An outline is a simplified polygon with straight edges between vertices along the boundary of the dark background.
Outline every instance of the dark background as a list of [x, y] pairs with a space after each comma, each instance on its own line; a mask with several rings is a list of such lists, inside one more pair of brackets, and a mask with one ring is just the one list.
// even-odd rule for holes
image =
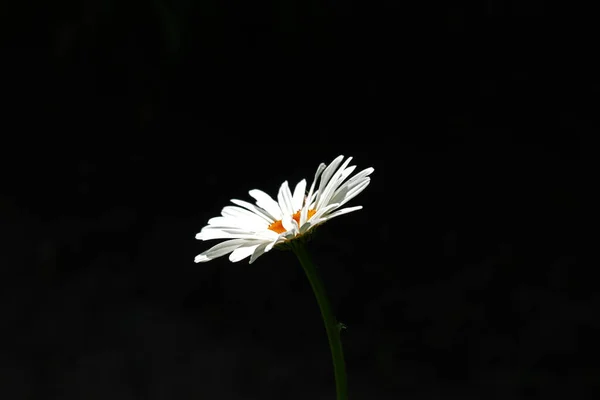
[[578, 399], [590, 397], [600, 373], [592, 345], [598, 333], [599, 297], [589, 271], [577, 261], [577, 248], [584, 239], [579, 206], [582, 153], [597, 130], [598, 83], [593, 42], [594, 12], [581, 8], [557, 9], [542, 1], [421, 2], [355, 1], [134, 1], [87, 0], [46, 4], [2, 3], [3, 55], [2, 181], [0, 185], [1, 296], [0, 389], [1, 399], [333, 399], [334, 387], [329, 348], [317, 305], [300, 265], [291, 253], [272, 251], [253, 264], [229, 262], [226, 257], [199, 265], [193, 258], [216, 242], [198, 242], [193, 236], [233, 198], [249, 200], [248, 189], [259, 188], [274, 195], [283, 180], [311, 179], [317, 166], [342, 154], [353, 157], [359, 169], [374, 166], [371, 186], [351, 203], [365, 208], [320, 227], [310, 249], [319, 267], [339, 319], [349, 327], [343, 334], [352, 399], [546, 398], [552, 395]]

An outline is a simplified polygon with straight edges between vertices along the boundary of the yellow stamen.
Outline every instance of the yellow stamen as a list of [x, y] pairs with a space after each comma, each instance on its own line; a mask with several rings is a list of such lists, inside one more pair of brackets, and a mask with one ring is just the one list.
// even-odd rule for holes
[[[269, 229], [279, 234], [287, 231], [286, 230], [283, 226], [281, 219], [271, 224], [268, 228]], [[300, 224], [300, 219], [301, 211], [298, 211], [292, 216], [295, 221], [299, 224]], [[307, 211], [307, 220], [311, 218], [316, 212], [316, 210], [312, 209]]]

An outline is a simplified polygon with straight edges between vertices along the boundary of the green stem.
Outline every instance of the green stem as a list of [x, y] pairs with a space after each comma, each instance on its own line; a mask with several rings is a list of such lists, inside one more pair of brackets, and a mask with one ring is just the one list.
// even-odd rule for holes
[[348, 400], [347, 381], [344, 358], [340, 334], [342, 324], [338, 324], [333, 314], [331, 306], [326, 294], [324, 286], [310, 257], [302, 240], [295, 240], [290, 243], [304, 270], [310, 283], [320, 308], [327, 334], [332, 356], [336, 386], [337, 400]]

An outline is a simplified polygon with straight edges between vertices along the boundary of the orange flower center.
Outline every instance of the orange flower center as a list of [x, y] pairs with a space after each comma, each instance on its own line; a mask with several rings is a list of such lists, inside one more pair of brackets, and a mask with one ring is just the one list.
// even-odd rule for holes
[[[278, 220], [269, 225], [268, 229], [269, 229], [279, 234], [285, 232], [286, 232], [286, 230], [283, 226], [281, 220]], [[300, 224], [300, 219], [301, 211], [298, 211], [292, 216], [295, 221], [299, 224]], [[307, 220], [311, 218], [316, 212], [316, 210], [312, 209], [307, 211]]]

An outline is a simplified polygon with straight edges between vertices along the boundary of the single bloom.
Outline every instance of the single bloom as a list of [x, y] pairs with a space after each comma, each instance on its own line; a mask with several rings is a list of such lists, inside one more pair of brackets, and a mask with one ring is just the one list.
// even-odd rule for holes
[[336, 217], [363, 208], [359, 206], [341, 208], [348, 202], [364, 190], [370, 183], [370, 175], [375, 169], [367, 168], [349, 178], [357, 166], [349, 166], [352, 156], [344, 160], [344, 156], [340, 155], [327, 166], [324, 162], [319, 165], [307, 194], [306, 189], [306, 180], [302, 179], [295, 187], [292, 194], [287, 181], [282, 184], [275, 200], [263, 191], [255, 189], [248, 192], [255, 201], [255, 205], [242, 200], [232, 199], [233, 205], [224, 207], [219, 217], [211, 218], [206, 226], [195, 237], [200, 240], [229, 239], [214, 246], [196, 257], [195, 262], [205, 262], [229, 254], [230, 261], [237, 262], [250, 256], [250, 264], [275, 246], [301, 237], [318, 225]]

